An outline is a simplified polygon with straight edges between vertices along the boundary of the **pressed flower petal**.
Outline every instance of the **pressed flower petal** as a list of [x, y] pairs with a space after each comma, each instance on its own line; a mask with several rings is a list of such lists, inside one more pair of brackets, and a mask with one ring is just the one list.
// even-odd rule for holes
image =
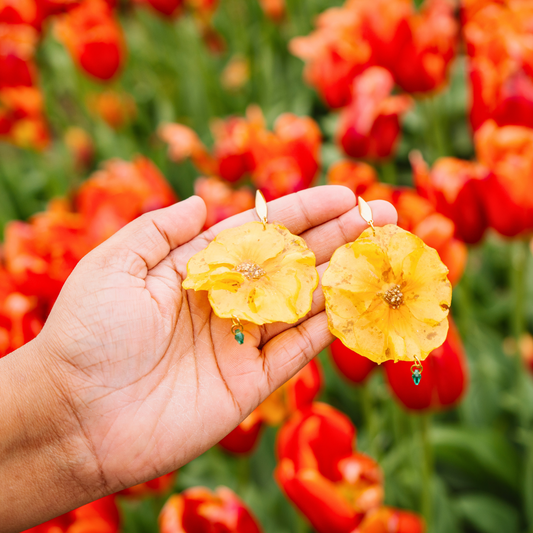
[[431, 325], [435, 325], [443, 321], [448, 315], [452, 292], [451, 283], [447, 280], [448, 269], [441, 261], [436, 251], [427, 247], [426, 249], [420, 248], [408, 255], [404, 260], [403, 269], [408, 275], [405, 279], [405, 285], [401, 287], [404, 295], [404, 302], [415, 318]]
[[436, 252], [424, 244], [421, 239], [396, 226], [389, 225], [382, 228], [376, 228], [375, 235], [370, 227], [353, 243], [340, 248], [335, 252], [322, 281], [326, 302], [326, 308], [330, 330], [349, 348], [377, 363], [392, 359], [412, 361], [416, 358], [423, 360], [429, 353], [444, 342], [448, 326], [447, 317], [451, 299], [451, 286], [446, 277], [447, 269], [441, 262]]
[[357, 246], [353, 243], [340, 247], [334, 252], [330, 264], [323, 277], [323, 284], [325, 288], [330, 285], [334, 285], [336, 289], [341, 289], [355, 293], [372, 291], [377, 294], [381, 289], [383, 283], [382, 278], [387, 275], [391, 268], [386, 256], [377, 244], [363, 238], [361, 242], [357, 241]]
[[212, 306], [218, 317], [225, 318], [237, 317], [258, 324], [270, 323], [279, 321], [290, 323], [296, 322], [299, 317], [297, 312], [296, 305], [301, 284], [295, 274], [282, 276], [274, 276], [272, 281], [268, 275], [256, 282], [247, 281], [235, 292], [213, 289], [209, 290], [209, 298]]
[[281, 225], [253, 222], [220, 233], [208, 247], [194, 256], [187, 265], [188, 275], [182, 284], [185, 289], [208, 290], [210, 302], [216, 315], [223, 318], [236, 318], [259, 324], [278, 322], [293, 323], [307, 314], [311, 308], [313, 293], [318, 284], [318, 276], [315, 266], [315, 257], [302, 238], [294, 235]]
[[[267, 223], [266, 227], [260, 222], [250, 222], [236, 228], [224, 230], [217, 235], [215, 242], [224, 248], [227, 256], [232, 258], [233, 265], [246, 260], [261, 265], [267, 260], [275, 257], [283, 251], [286, 245], [285, 232], [290, 233], [286, 229], [281, 226]], [[209, 252], [205, 259], [211, 263], [211, 255]], [[215, 253], [213, 260], [218, 259], [218, 253]]]

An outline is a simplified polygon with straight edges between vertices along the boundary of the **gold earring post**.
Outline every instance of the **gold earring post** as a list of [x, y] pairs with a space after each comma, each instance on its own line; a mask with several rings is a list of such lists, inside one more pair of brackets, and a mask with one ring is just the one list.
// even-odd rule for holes
[[373, 221], [373, 216], [372, 211], [369, 205], [363, 198], [359, 196], [358, 199], [358, 203], [359, 211], [361, 216], [369, 225], [372, 229], [374, 237], [376, 233]]
[[267, 219], [268, 212], [267, 203], [261, 191], [257, 189], [255, 200], [255, 209], [258, 216], [261, 222], [263, 223], [264, 229], [266, 229]]

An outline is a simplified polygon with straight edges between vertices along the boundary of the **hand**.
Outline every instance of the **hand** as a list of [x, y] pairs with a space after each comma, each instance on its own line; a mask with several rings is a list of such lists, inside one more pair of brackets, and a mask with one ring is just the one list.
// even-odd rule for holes
[[[297, 324], [245, 325], [245, 345], [237, 345], [230, 331], [232, 321], [218, 318], [211, 309], [205, 292], [184, 291], [181, 286], [188, 260], [211, 241], [221, 230], [258, 219], [252, 211], [233, 217], [200, 234], [205, 218], [205, 205], [199, 197], [193, 197], [168, 208], [146, 214], [124, 228], [84, 258], [67, 281], [35, 346], [49, 389], [58, 399], [61, 412], [47, 418], [58, 421], [55, 432], [61, 434], [61, 460], [57, 462], [70, 470], [71, 496], [47, 503], [42, 520], [102, 496], [172, 471], [206, 451], [240, 423], [254, 408], [333, 340], [327, 326], [322, 289], [315, 290], [312, 311]], [[354, 240], [367, 225], [358, 215], [354, 193], [342, 186], [316, 187], [269, 203], [269, 220], [283, 223], [291, 232], [301, 235], [316, 255], [318, 272], [322, 275], [335, 248]], [[372, 202], [375, 224], [395, 223], [396, 215], [390, 203]]]

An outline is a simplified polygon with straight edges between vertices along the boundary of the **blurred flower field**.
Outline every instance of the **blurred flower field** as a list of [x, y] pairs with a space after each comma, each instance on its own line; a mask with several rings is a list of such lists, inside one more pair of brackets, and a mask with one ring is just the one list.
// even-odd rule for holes
[[271, 200], [319, 184], [342, 184], [368, 200], [385, 199], [396, 205], [400, 225], [437, 250], [454, 286], [449, 333], [444, 343], [425, 360], [422, 383], [414, 386], [408, 361], [378, 365], [346, 348], [339, 340], [273, 394], [218, 445], [176, 472], [108, 497], [30, 530], [40, 533], [150, 533], [502, 533], [533, 533], [533, 80], [533, 4], [532, 0], [345, 0], [0, 0], [0, 224], [3, 234], [0, 256], [0, 358], [37, 336], [68, 274], [85, 254], [137, 216], [197, 193], [208, 207], [206, 227], [252, 207], [257, 187]]

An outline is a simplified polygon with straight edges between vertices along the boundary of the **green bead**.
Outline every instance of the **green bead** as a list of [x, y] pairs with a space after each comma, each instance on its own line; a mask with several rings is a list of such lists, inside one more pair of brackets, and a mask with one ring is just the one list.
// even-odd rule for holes
[[242, 331], [238, 329], [236, 330], [235, 331], [235, 336], [234, 334], [235, 339], [238, 343], [242, 345], [244, 342], [244, 335]]
[[415, 385], [419, 385], [419, 384], [421, 381], [421, 376], [422, 378], [420, 371], [417, 369], [415, 369], [412, 375], [412, 378]]

